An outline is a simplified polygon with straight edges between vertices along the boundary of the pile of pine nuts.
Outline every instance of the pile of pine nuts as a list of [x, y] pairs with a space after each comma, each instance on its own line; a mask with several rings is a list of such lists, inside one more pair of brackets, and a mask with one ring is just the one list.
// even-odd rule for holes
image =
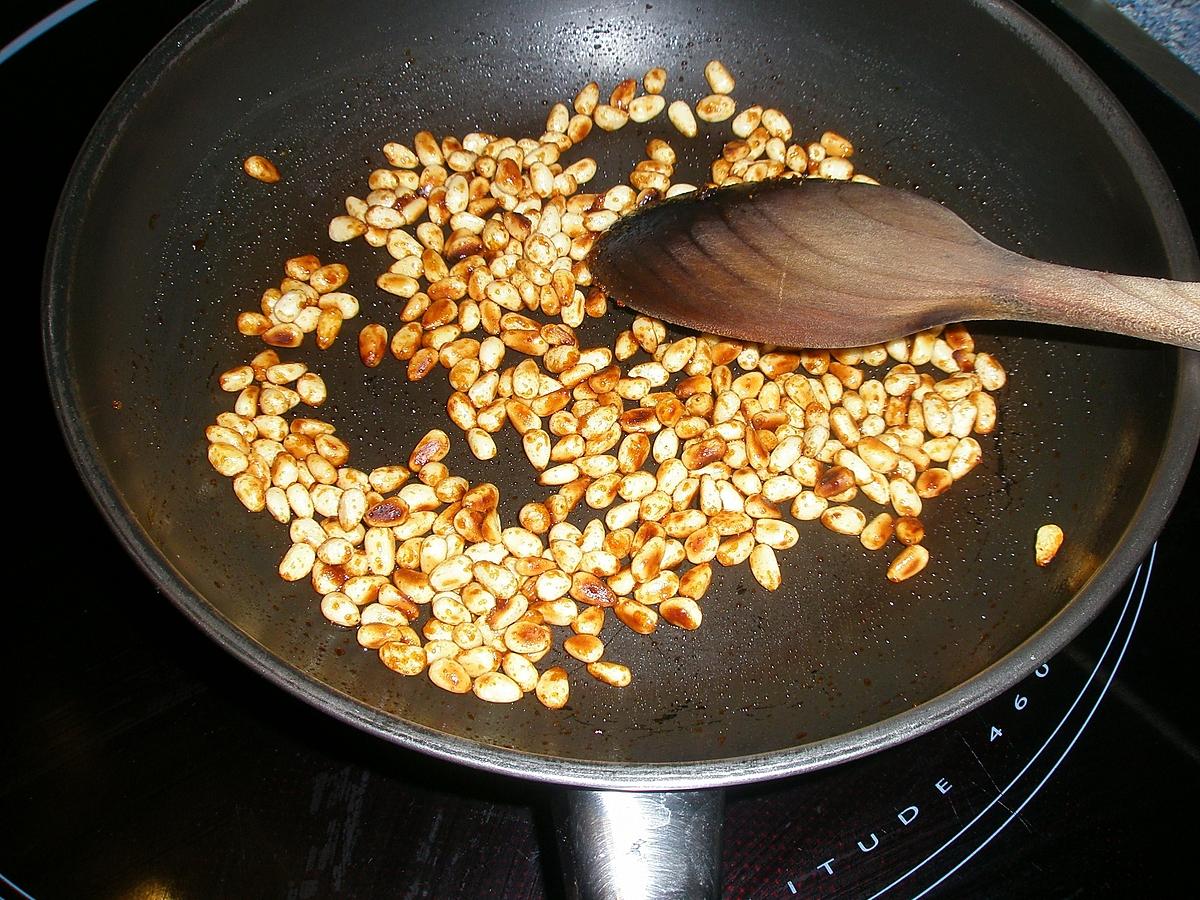
[[[921, 510], [981, 462], [980, 436], [993, 431], [1006, 370], [960, 326], [932, 329], [885, 344], [845, 350], [781, 349], [694, 333], [671, 339], [663, 322], [637, 315], [611, 346], [582, 347], [576, 328], [608, 313], [607, 297], [592, 285], [586, 257], [599, 234], [640, 205], [696, 189], [675, 177], [676, 155], [667, 140], [652, 138], [625, 183], [588, 193], [597, 165], [590, 157], [561, 161], [593, 131], [650, 121], [663, 112], [685, 139], [706, 123], [730, 121], [733, 134], [709, 172], [712, 186], [788, 176], [874, 181], [854, 171], [852, 143], [834, 132], [800, 143], [783, 112], [755, 105], [737, 110], [730, 71], [716, 60], [704, 68], [711, 93], [693, 104], [664, 99], [665, 70], [620, 82], [604, 102], [596, 82], [551, 108], [541, 137], [516, 139], [481, 133], [438, 139], [426, 130], [382, 148], [388, 165], [370, 173], [366, 198], [350, 196], [328, 229], [335, 243], [361, 238], [394, 260], [375, 284], [400, 304], [396, 328], [370, 323], [358, 332], [358, 354], [368, 368], [399, 359], [414, 382], [442, 368], [452, 388], [446, 414], [480, 461], [497, 456], [497, 438], [510, 426], [546, 495], [520, 509], [519, 525], [500, 521], [498, 488], [454, 475], [447, 464], [452, 438], [438, 428], [421, 438], [407, 460], [360, 471], [330, 422], [289, 414], [299, 403], [318, 408], [326, 399], [325, 383], [302, 362], [282, 362], [274, 348], [296, 348], [310, 331], [325, 350], [359, 303], [343, 291], [349, 272], [310, 255], [287, 260], [285, 281], [264, 293], [261, 311], [241, 314], [237, 329], [272, 346], [219, 378], [238, 399], [208, 430], [210, 460], [249, 511], [265, 510], [290, 529], [292, 544], [278, 567], [283, 580], [312, 582], [327, 620], [357, 630], [358, 641], [397, 673], [427, 676], [444, 690], [509, 703], [532, 691], [546, 707], [561, 708], [569, 698], [568, 672], [562, 665], [537, 666], [556, 646], [555, 625], [569, 632], [557, 647], [599, 681], [621, 687], [631, 681], [630, 668], [607, 658], [601, 634], [610, 613], [636, 634], [652, 633], [661, 621], [683, 629], [699, 628], [713, 566], [744, 563], [768, 592], [782, 584], [778, 553], [799, 543], [797, 522], [814, 521], [875, 551], [898, 544], [885, 577], [901, 583], [928, 565]], [[568, 520], [577, 510], [585, 514], [582, 528]]]
[[277, 288], [269, 288], [261, 295], [259, 311], [245, 311], [239, 314], [236, 321], [237, 330], [243, 335], [260, 337], [269, 346], [281, 348], [300, 348], [306, 334], [313, 333], [318, 349], [327, 350], [337, 339], [344, 321], [358, 315], [359, 303], [356, 297], [339, 289], [345, 285], [349, 277], [348, 267], [341, 263], [323, 264], [314, 254], [287, 259], [284, 277]]

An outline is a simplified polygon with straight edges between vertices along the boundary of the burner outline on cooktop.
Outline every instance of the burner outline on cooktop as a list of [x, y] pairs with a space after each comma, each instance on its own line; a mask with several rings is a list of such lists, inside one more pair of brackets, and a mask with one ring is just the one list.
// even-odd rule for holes
[[1019, 804], [1015, 806], [998, 826], [958, 862], [912, 897], [916, 900], [927, 895], [969, 862], [1008, 826], [1040, 791], [1073, 748], [1098, 709], [1119, 669], [1135, 630], [1149, 587], [1157, 550], [1155, 542], [1147, 559], [1135, 572], [1116, 623], [1095, 665], [1078, 693], [1060, 720], [1040, 747], [1000, 791], [965, 825], [922, 860], [869, 897], [870, 900], [883, 896], [914, 875], [948, 849], [995, 808], [1034, 765], [1067, 724], [1092, 686], [1111, 652], [1137, 594], [1136, 604], [1116, 657], [1099, 691], [1076, 731], [1070, 736], [1065, 747], [1041, 778]]

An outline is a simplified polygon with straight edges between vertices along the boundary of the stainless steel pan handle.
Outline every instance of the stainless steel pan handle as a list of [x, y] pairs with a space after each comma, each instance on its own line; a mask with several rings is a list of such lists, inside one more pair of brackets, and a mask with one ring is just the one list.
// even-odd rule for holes
[[573, 900], [702, 900], [720, 897], [720, 857], [724, 796], [721, 789], [680, 792], [628, 792], [575, 790], [563, 792], [556, 806], [556, 827], [567, 897]]

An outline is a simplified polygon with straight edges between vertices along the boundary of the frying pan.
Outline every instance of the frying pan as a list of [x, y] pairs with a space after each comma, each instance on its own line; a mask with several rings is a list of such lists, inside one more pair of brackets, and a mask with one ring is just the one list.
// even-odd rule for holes
[[[347, 264], [365, 314], [349, 325], [399, 321], [395, 308], [372, 284], [389, 260], [361, 244], [332, 245], [325, 226], [382, 160], [378, 147], [416, 132], [540, 134], [547, 108], [593, 78], [606, 87], [661, 63], [671, 72], [667, 94], [698, 99], [706, 60], [721, 57], [738, 77], [737, 98], [785, 108], [802, 136], [833, 128], [855, 140], [859, 170], [940, 199], [993, 240], [1034, 257], [1091, 268], [1196, 280], [1200, 267], [1183, 215], [1157, 162], [1117, 102], [1063, 46], [1017, 9], [1001, 3], [856, 4], [794, 7], [791, 3], [385, 4], [354, 0], [333, 4], [250, 0], [207, 4], [172, 33], [127, 81], [94, 128], [63, 193], [45, 273], [44, 334], [48, 373], [61, 424], [85, 483], [132, 555], [187, 617], [259, 673], [340, 719], [406, 746], [484, 769], [586, 789], [564, 793], [578, 816], [563, 831], [615, 855], [613, 818], [634, 805], [679, 875], [715, 889], [709, 846], [684, 852], [685, 823], [715, 840], [720, 792], [687, 792], [809, 771], [870, 753], [936, 727], [1005, 690], [1064, 645], [1101, 609], [1156, 536], [1188, 471], [1200, 428], [1200, 360], [1189, 352], [1068, 330], [979, 324], [971, 330], [1009, 369], [998, 432], [985, 442], [985, 464], [924, 514], [933, 562], [919, 578], [897, 587], [882, 577], [887, 559], [816, 527], [803, 528], [801, 544], [783, 556], [784, 588], [767, 596], [742, 567], [720, 571], [704, 601], [705, 626], [691, 634], [664, 627], [648, 639], [608, 626], [608, 655], [633, 667], [634, 685], [617, 691], [574, 672], [570, 707], [554, 713], [533, 702], [491, 706], [389, 672], [347, 632], [325, 622], [308, 585], [284, 585], [274, 572], [287, 535], [265, 516], [248, 516], [204, 459], [203, 428], [229, 404], [214, 376], [262, 348], [233, 332], [232, 319], [281, 277], [284, 258], [308, 252]], [[429, 426], [445, 424], [443, 377], [409, 385], [395, 362], [363, 370], [349, 329], [331, 351], [284, 353], [311, 362], [331, 386], [323, 414], [348, 439], [360, 468], [400, 460]], [[652, 135], [670, 139], [697, 180], [728, 132], [715, 128], [694, 145], [676, 138], [665, 120], [590, 137], [584, 148], [614, 183]], [[492, 463], [476, 463], [458, 438], [451, 469], [501, 487], [506, 524], [534, 491], [518, 443], [507, 436]], [[1032, 565], [1032, 535], [1048, 520], [1062, 525], [1068, 539], [1051, 568]], [[271, 187], [246, 179], [239, 162], [253, 152], [277, 161], [284, 181]], [[581, 856], [572, 891], [602, 890], [586, 883], [630, 862]], [[599, 343], [629, 323], [619, 310], [586, 335]]]

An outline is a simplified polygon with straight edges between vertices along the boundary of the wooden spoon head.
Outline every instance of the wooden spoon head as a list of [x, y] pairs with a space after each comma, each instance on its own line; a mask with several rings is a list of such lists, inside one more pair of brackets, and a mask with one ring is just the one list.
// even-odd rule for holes
[[787, 179], [710, 189], [659, 202], [623, 218], [598, 240], [588, 260], [594, 280], [615, 300], [669, 322], [712, 333], [778, 345], [834, 348], [866, 345], [897, 338], [934, 325], [1001, 315], [1006, 300], [1005, 274], [1010, 254], [987, 241], [942, 205], [912, 193], [866, 183]]

